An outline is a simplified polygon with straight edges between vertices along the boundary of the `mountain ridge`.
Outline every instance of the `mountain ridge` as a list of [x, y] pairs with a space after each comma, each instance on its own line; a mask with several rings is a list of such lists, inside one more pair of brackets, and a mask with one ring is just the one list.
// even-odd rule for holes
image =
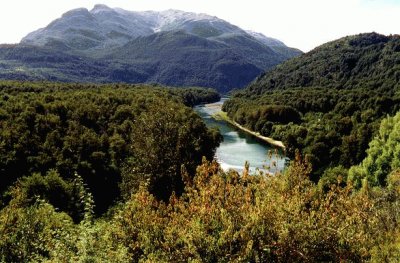
[[[248, 32], [217, 17], [171, 9], [164, 11], [131, 11], [96, 4], [93, 9], [79, 8], [68, 11], [45, 27], [32, 32], [22, 39], [20, 44], [14, 47], [0, 47], [0, 64], [4, 69], [0, 76], [4, 79], [18, 79], [91, 82], [159, 83], [163, 85], [180, 86], [198, 86], [214, 88], [222, 93], [226, 93], [235, 88], [242, 88], [261, 73], [290, 58], [299, 55], [301, 51], [287, 47], [280, 41], [258, 33]], [[39, 56], [43, 53], [52, 53], [55, 59], [46, 59]], [[35, 49], [39, 54], [35, 57]], [[52, 55], [44, 55], [48, 58]]]
[[[218, 36], [224, 34], [247, 34], [246, 31], [223, 20], [216, 17], [201, 13], [184, 12], [180, 10], [170, 9], [163, 11], [129, 11], [119, 8], [111, 8], [105, 5], [97, 4], [93, 9], [79, 8], [71, 10], [63, 14], [61, 18], [57, 19], [50, 23], [47, 27], [39, 29], [29, 34], [21, 40], [23, 44], [44, 45], [50, 38], [61, 39], [66, 38], [69, 31], [87, 30], [99, 30], [98, 35], [94, 36], [87, 36], [100, 40], [107, 40], [107, 34], [113, 32], [129, 38], [131, 40], [136, 37], [147, 36], [156, 33], [165, 31], [184, 30], [195, 35], [210, 34], [205, 36], [206, 38]], [[205, 30], [209, 30], [213, 32], [201, 32], [200, 26], [204, 26]], [[128, 39], [120, 44], [125, 44]], [[80, 32], [71, 32], [75, 34]], [[270, 38], [264, 36], [267, 40]], [[271, 38], [271, 42], [275, 40]], [[52, 35], [48, 36], [49, 32]]]

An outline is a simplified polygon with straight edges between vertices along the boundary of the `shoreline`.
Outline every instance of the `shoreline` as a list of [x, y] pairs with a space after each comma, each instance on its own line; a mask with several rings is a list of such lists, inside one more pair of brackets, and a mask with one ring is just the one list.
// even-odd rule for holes
[[286, 148], [282, 141], [275, 140], [272, 138], [264, 136], [257, 132], [252, 131], [249, 129], [244, 127], [238, 123], [229, 118], [225, 112], [221, 111], [220, 111], [211, 116], [217, 120], [222, 120], [227, 122], [234, 126], [251, 135], [266, 142], [271, 145], [274, 146], [278, 147], [284, 150], [286, 149]]

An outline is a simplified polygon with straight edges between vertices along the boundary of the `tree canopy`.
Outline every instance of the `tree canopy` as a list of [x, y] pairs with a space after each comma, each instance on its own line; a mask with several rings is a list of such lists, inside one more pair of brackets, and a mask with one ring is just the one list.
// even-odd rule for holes
[[[400, 108], [400, 36], [385, 36], [374, 33], [367, 33], [343, 38], [323, 45], [297, 58], [292, 59], [267, 72], [258, 78], [245, 89], [233, 93], [231, 98], [223, 104], [223, 108], [230, 118], [244, 126], [261, 134], [284, 142], [289, 157], [293, 158], [296, 148], [300, 150], [313, 165], [313, 178], [316, 182], [327, 168], [337, 166], [348, 168], [361, 162], [365, 157], [368, 144], [377, 133], [381, 120], [388, 115], [393, 116]], [[264, 110], [269, 108], [277, 112], [284, 108], [287, 113], [273, 116]]]
[[[143, 172], [150, 177], [152, 193], [161, 198], [168, 198], [172, 191], [182, 192], [181, 165], [193, 175], [196, 167], [201, 161], [203, 156], [211, 160], [220, 139], [218, 132], [209, 130], [198, 116], [189, 108], [184, 106], [182, 102], [192, 105], [200, 101], [214, 100], [220, 98], [215, 91], [196, 89], [182, 89], [176, 90], [147, 86], [89, 85], [73, 84], [0, 82], [0, 168], [1, 174], [0, 191], [3, 192], [20, 178], [36, 173], [46, 175], [48, 171], [55, 170], [67, 182], [73, 180], [75, 172], [79, 174], [94, 196], [97, 212], [104, 212], [120, 195], [121, 174], [124, 167], [139, 167], [135, 174], [130, 174], [130, 181], [138, 179]], [[66, 190], [66, 197], [73, 197], [72, 190]], [[36, 181], [47, 180], [46, 177], [37, 177]], [[170, 182], [163, 185], [163, 180]], [[43, 188], [47, 183], [42, 181]], [[67, 208], [67, 204], [59, 208]]]

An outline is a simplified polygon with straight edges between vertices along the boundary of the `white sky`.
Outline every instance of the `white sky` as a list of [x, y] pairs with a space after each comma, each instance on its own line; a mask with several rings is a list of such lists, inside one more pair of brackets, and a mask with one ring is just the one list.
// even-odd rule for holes
[[184, 11], [199, 12], [216, 16], [242, 28], [260, 32], [268, 36], [279, 39], [289, 46], [294, 47], [307, 51], [321, 44], [347, 35], [373, 31], [384, 34], [400, 34], [400, 0], [244, 0], [110, 0], [0, 0], [0, 43], [18, 43], [26, 34], [39, 28], [44, 27], [52, 21], [71, 9], [85, 7], [91, 10], [96, 3], [106, 4], [111, 7], [118, 7], [133, 11], [179, 9]]

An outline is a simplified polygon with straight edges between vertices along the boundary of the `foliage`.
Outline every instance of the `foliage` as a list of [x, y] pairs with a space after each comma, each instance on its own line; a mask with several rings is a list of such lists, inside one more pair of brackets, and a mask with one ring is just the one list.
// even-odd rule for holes
[[[210, 161], [214, 156], [214, 148], [222, 139], [218, 132], [214, 130], [207, 131], [203, 123], [199, 121], [195, 113], [179, 106], [175, 105], [168, 105], [162, 102], [158, 104], [150, 106], [145, 114], [140, 114], [135, 121], [131, 134], [131, 149], [135, 155], [127, 161], [129, 169], [128, 173], [124, 173], [122, 180], [123, 195], [129, 196], [136, 187], [131, 186], [137, 185], [144, 180], [149, 183], [149, 189], [155, 196], [164, 200], [168, 200], [173, 191], [180, 195], [183, 190], [184, 186], [180, 175], [183, 167], [190, 175], [194, 175], [197, 164], [201, 163], [202, 157], [206, 157]], [[137, 182], [136, 175], [140, 175], [141, 180]], [[212, 151], [208, 146], [213, 146]]]
[[297, 58], [292, 59], [279, 65], [271, 71], [266, 72], [257, 79], [256, 81], [249, 85], [248, 91], [254, 94], [263, 94], [266, 90], [291, 88], [300, 87], [320, 87], [345, 89], [362, 88], [368, 87], [371, 88], [382, 86], [388, 88], [399, 84], [400, 38], [398, 35], [385, 36], [375, 33], [367, 33], [345, 37], [322, 45], [307, 53]]
[[13, 201], [0, 211], [0, 252], [3, 261], [78, 262], [265, 262], [366, 262], [395, 262], [400, 255], [399, 172], [391, 173], [389, 188], [371, 188], [367, 183], [357, 192], [349, 185], [343, 187], [336, 183], [331, 184], [329, 189], [322, 190], [309, 180], [310, 165], [298, 156], [284, 174], [250, 176], [246, 167], [241, 175], [234, 171], [222, 172], [217, 163], [204, 160], [195, 177], [185, 176], [185, 193], [179, 197], [173, 194], [167, 203], [156, 199], [144, 185], [125, 202], [115, 207], [110, 215], [101, 219], [93, 219], [91, 197], [79, 179], [81, 190], [80, 199], [85, 205], [85, 219], [76, 225], [65, 213], [56, 212], [52, 206], [41, 201], [29, 206], [20, 206]]
[[[321, 177], [326, 168], [340, 165], [348, 168], [361, 162], [366, 156], [366, 151], [368, 144], [376, 133], [381, 120], [388, 115], [393, 115], [400, 110], [399, 73], [400, 49], [398, 48], [400, 41], [398, 36], [383, 36], [373, 33], [343, 38], [321, 46], [306, 54], [288, 61], [278, 66], [257, 79], [245, 89], [234, 93], [231, 99], [224, 103], [223, 110], [227, 112], [230, 118], [243, 125], [266, 136], [283, 141], [286, 146], [288, 156], [293, 158], [296, 149], [300, 149], [312, 164], [313, 168], [312, 178], [315, 182]], [[300, 119], [287, 119], [283, 118], [273, 119], [261, 112], [267, 107], [291, 107], [300, 114]]]
[[330, 168], [329, 168], [325, 170], [322, 176], [318, 182], [318, 187], [320, 191], [326, 192], [330, 190], [331, 185], [339, 184], [342, 187], [346, 186], [345, 185], [347, 180], [348, 170], [343, 167], [344, 166], [338, 166]]
[[395, 211], [399, 208], [398, 195], [393, 191], [381, 189], [366, 189], [357, 193], [349, 186], [343, 188], [335, 184], [325, 193], [318, 190], [314, 184], [308, 180], [309, 166], [299, 160], [294, 163], [286, 174], [262, 177], [248, 176], [246, 170], [241, 176], [234, 172], [222, 173], [216, 163], [204, 163], [198, 169], [198, 174], [192, 181], [188, 181], [185, 194], [179, 198], [172, 196], [168, 205], [158, 201], [143, 188], [130, 199], [115, 216], [111, 228], [116, 238], [115, 242], [129, 248], [129, 252], [134, 262], [154, 261], [163, 262], [169, 261], [180, 262], [296, 262], [347, 261], [358, 262], [369, 260], [382, 261], [392, 261], [399, 255], [398, 236], [399, 214]]
[[75, 181], [78, 192], [76, 203], [83, 206], [82, 216], [83, 220], [78, 224], [74, 224], [72, 220], [67, 214], [58, 211], [51, 205], [42, 200], [38, 199], [30, 205], [21, 203], [20, 200], [24, 199], [23, 186], [19, 185], [14, 188], [14, 199], [4, 208], [0, 212], [0, 262], [7, 262], [112, 262], [127, 262], [128, 260], [126, 249], [118, 245], [112, 246], [111, 238], [108, 234], [108, 225], [100, 220], [96, 222], [93, 221], [93, 200], [90, 194], [85, 187], [81, 178], [77, 175]]
[[83, 217], [84, 212], [81, 203], [75, 201], [79, 200], [80, 190], [79, 184], [74, 181], [64, 181], [56, 171], [53, 170], [48, 172], [45, 176], [36, 173], [30, 176], [20, 178], [16, 184], [10, 189], [7, 195], [12, 199], [14, 203], [22, 207], [30, 206], [36, 203], [38, 199], [43, 200], [57, 208], [60, 211], [66, 212], [73, 218], [75, 222], [79, 222]]
[[193, 106], [205, 103], [209, 103], [219, 101], [221, 98], [220, 94], [213, 89], [208, 89], [196, 87], [193, 87], [189, 88], [185, 88], [181, 89], [173, 88], [170, 89], [169, 92], [178, 96], [182, 98], [183, 103], [187, 106], [193, 107]]
[[73, 245], [68, 239], [68, 235], [73, 234], [73, 223], [70, 217], [63, 213], [56, 212], [54, 208], [50, 205], [41, 201], [37, 201], [32, 206], [24, 207], [18, 206], [12, 203], [0, 211], [0, 261], [5, 262], [29, 262], [40, 261], [41, 258], [48, 257], [57, 246], [62, 245], [70, 249]]
[[[74, 197], [68, 184], [74, 179], [74, 172], [80, 174], [94, 196], [97, 212], [104, 212], [120, 195], [118, 186], [121, 181], [121, 168], [128, 158], [142, 164], [149, 162], [158, 173], [149, 176], [167, 177], [176, 181], [180, 180], [180, 166], [185, 164], [187, 171], [193, 171], [203, 156], [212, 157], [220, 138], [215, 131], [209, 131], [198, 115], [183, 105], [181, 101], [187, 101], [188, 93], [192, 98], [191, 103], [216, 99], [215, 91], [198, 89], [181, 89], [172, 91], [168, 89], [146, 86], [103, 86], [72, 84], [2, 82], [0, 86], [0, 168], [1, 174], [0, 189], [2, 193], [19, 178], [37, 173], [33, 178], [25, 180], [26, 189], [35, 189], [35, 193], [30, 194], [30, 198], [38, 192], [43, 191], [42, 197], [64, 211], [72, 208], [70, 215], [74, 214], [71, 203], [59, 201], [62, 196], [56, 197], [50, 191], [56, 191], [55, 183], [66, 198]], [[55, 169], [63, 179], [58, 182], [50, 182], [51, 177], [40, 177], [51, 169]], [[145, 144], [151, 147], [150, 142], [159, 148], [150, 155], [145, 155], [143, 151], [151, 148], [140, 148]], [[171, 185], [170, 191], [182, 192], [182, 184]], [[179, 136], [170, 135], [164, 131], [178, 132]], [[166, 152], [179, 154], [174, 159]], [[175, 169], [162, 167], [166, 162]], [[145, 126], [143, 121], [148, 121], [153, 126]], [[167, 146], [157, 141], [169, 141]], [[47, 184], [53, 184], [50, 190]]]
[[366, 178], [371, 185], [376, 186], [387, 186], [387, 178], [390, 173], [400, 168], [400, 112], [393, 117], [385, 118], [381, 123], [378, 135], [370, 142], [367, 152], [367, 156], [360, 165], [352, 167], [349, 172], [349, 180], [353, 182], [356, 186], [361, 186], [362, 179]]

